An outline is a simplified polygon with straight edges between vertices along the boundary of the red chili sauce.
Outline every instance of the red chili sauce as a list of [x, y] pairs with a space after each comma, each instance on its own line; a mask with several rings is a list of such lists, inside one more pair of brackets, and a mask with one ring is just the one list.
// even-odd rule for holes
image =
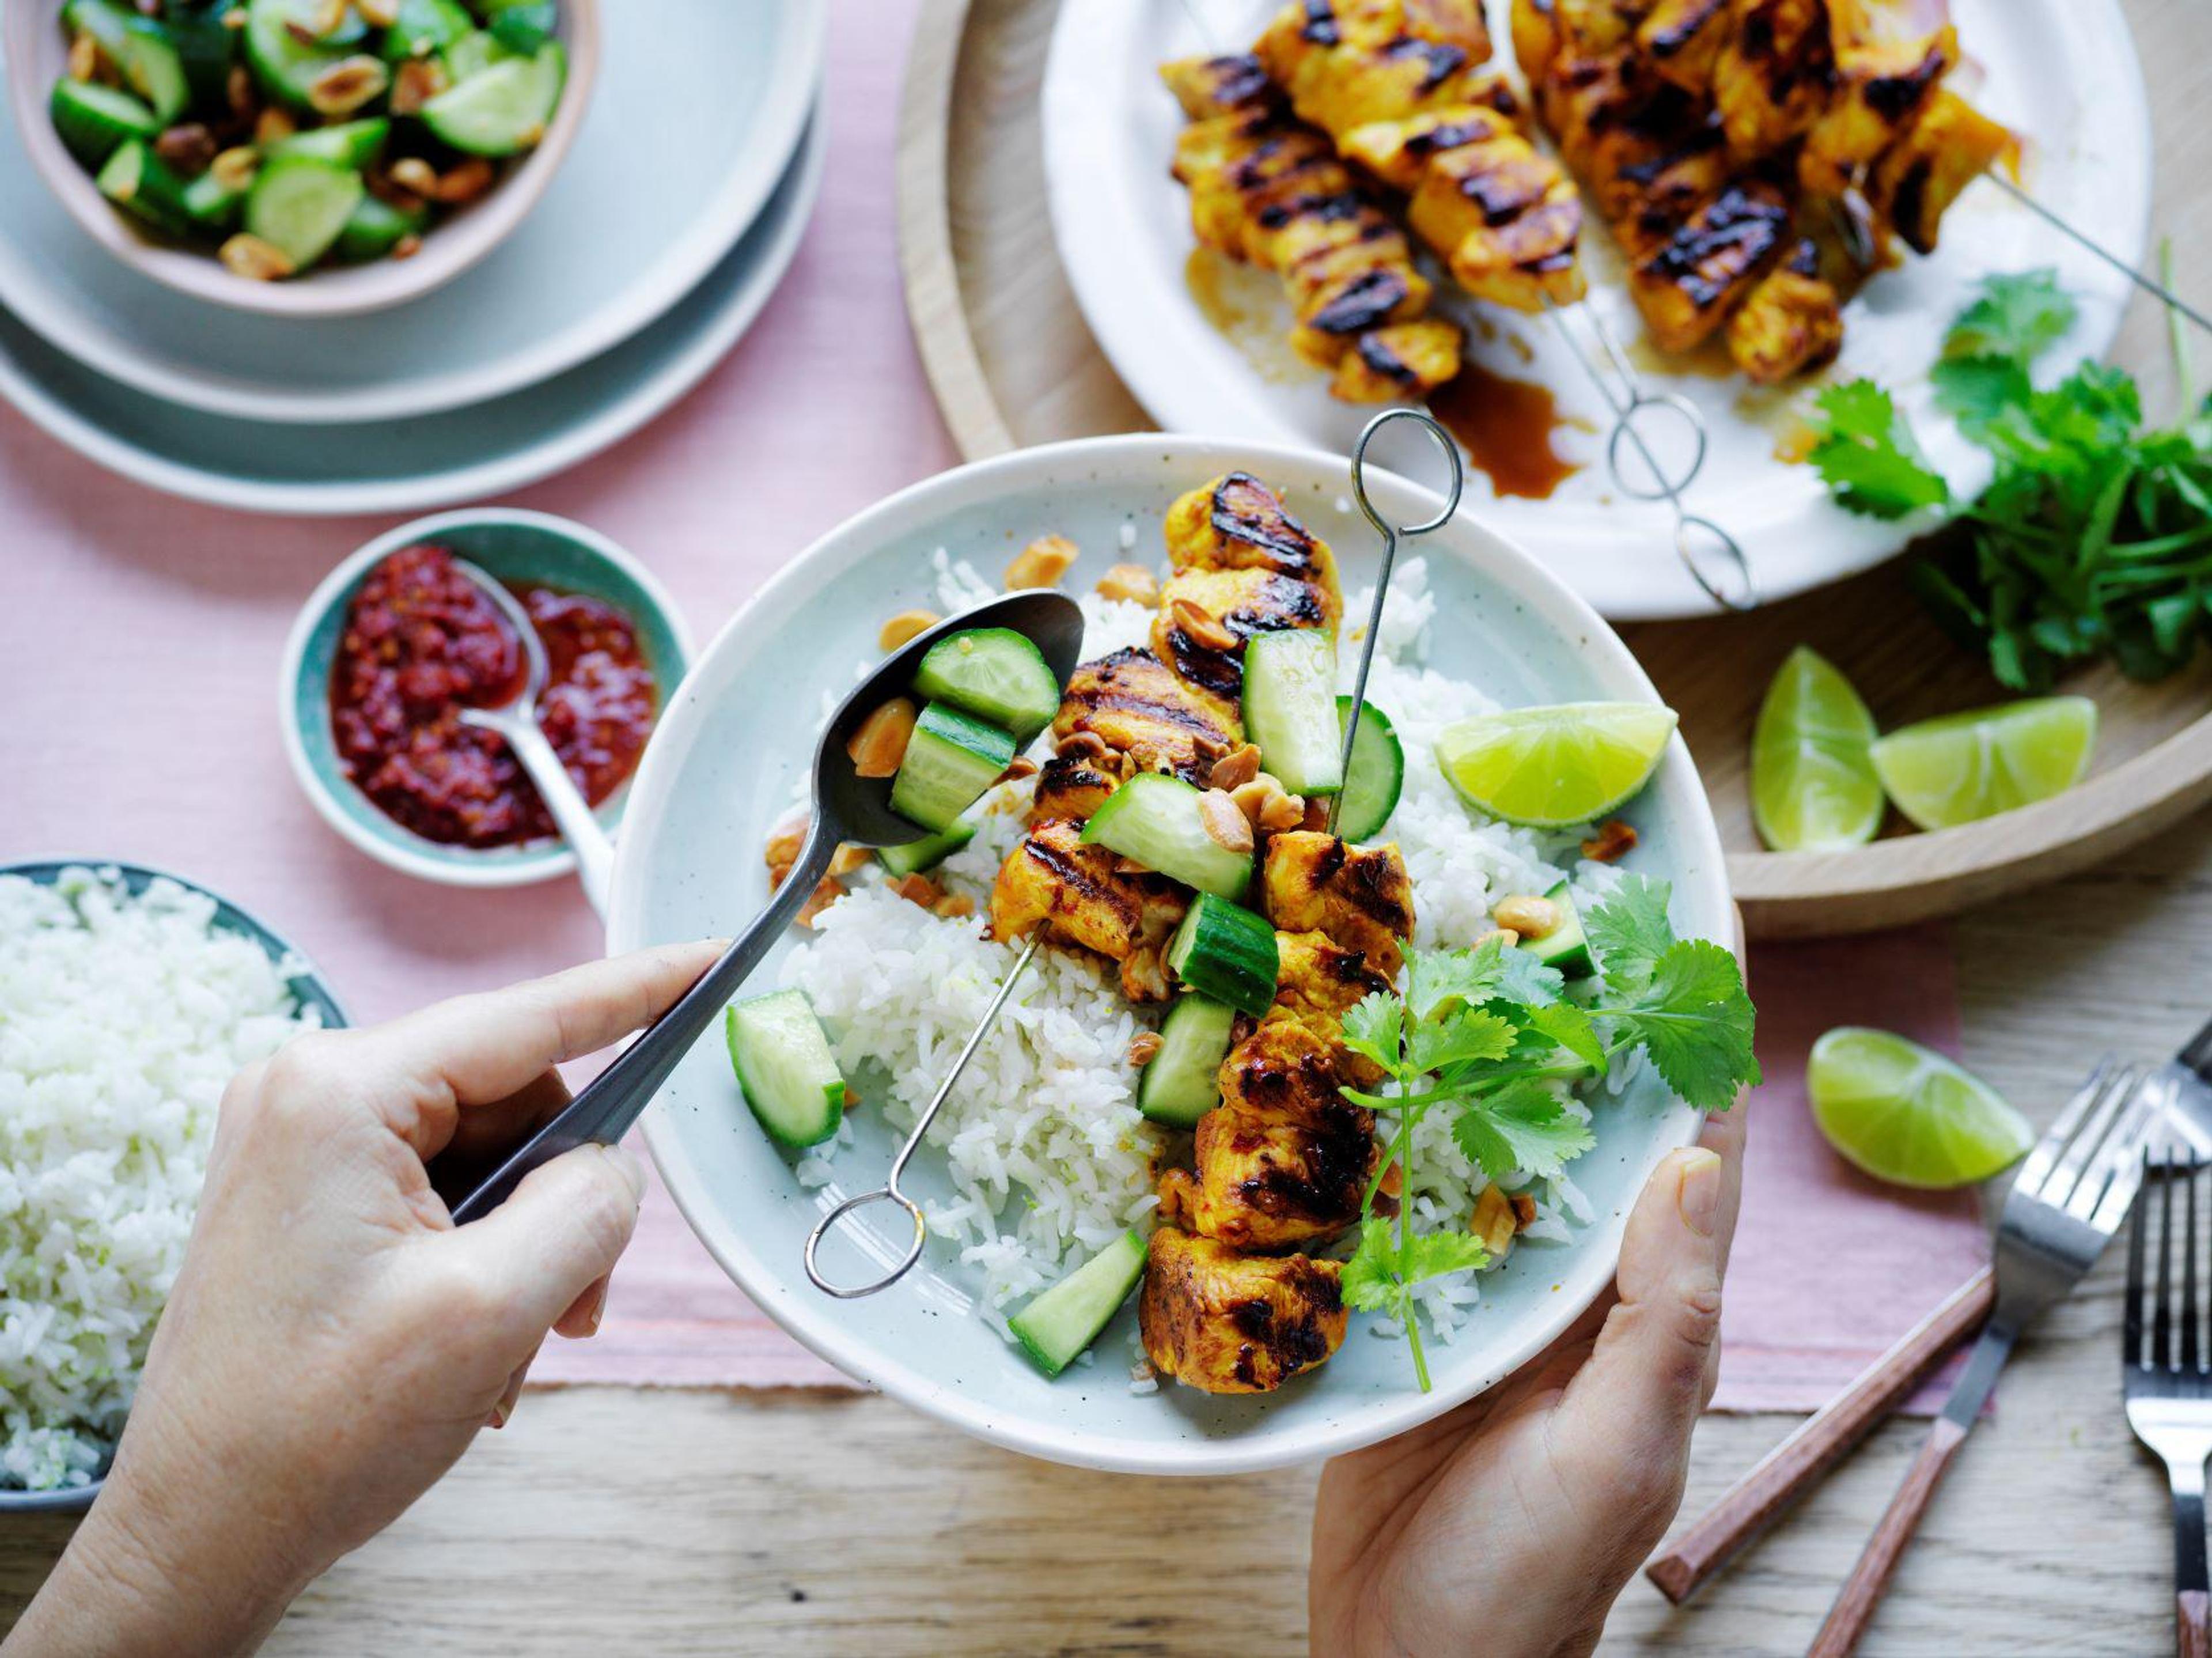
[[[520, 645], [497, 610], [456, 567], [448, 549], [426, 544], [395, 552], [372, 568], [349, 604], [330, 684], [332, 726], [343, 770], [386, 815], [432, 841], [478, 847], [504, 846], [552, 836], [556, 829], [538, 794], [501, 738], [459, 721], [463, 707], [505, 705], [518, 693], [526, 671]], [[515, 589], [544, 643], [550, 672], [537, 712], [540, 724], [570, 775], [594, 805], [610, 796], [633, 772], [656, 716], [656, 685], [630, 617], [601, 599], [542, 587]]]

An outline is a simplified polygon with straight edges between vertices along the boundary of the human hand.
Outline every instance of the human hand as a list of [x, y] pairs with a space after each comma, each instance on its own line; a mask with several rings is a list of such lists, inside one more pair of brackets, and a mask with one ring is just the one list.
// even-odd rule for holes
[[1721, 1287], [1738, 1210], [1745, 1104], [1708, 1121], [1698, 1146], [1669, 1155], [1648, 1181], [1626, 1227], [1615, 1288], [1540, 1357], [1505, 1382], [1421, 1429], [1329, 1463], [1317, 1492], [1310, 1589], [1310, 1641], [1315, 1652], [1340, 1655], [1486, 1652], [1503, 1658], [1589, 1653], [1620, 1590], [1658, 1542], [1681, 1501], [1692, 1430], [1717, 1380]]
[[647, 950], [489, 994], [461, 997], [378, 1028], [308, 1035], [238, 1075], [224, 1094], [194, 1235], [154, 1339], [107, 1485], [8, 1648], [40, 1655], [250, 1652], [307, 1582], [393, 1521], [457, 1460], [483, 1425], [502, 1426], [547, 1330], [580, 1338], [598, 1328], [608, 1274], [633, 1230], [644, 1174], [620, 1147], [585, 1146], [537, 1169], [493, 1214], [457, 1230], [424, 1166], [443, 1152], [482, 1159], [518, 1142], [569, 1100], [555, 1065], [599, 1050], [659, 1015], [706, 970], [718, 947], [706, 943]]

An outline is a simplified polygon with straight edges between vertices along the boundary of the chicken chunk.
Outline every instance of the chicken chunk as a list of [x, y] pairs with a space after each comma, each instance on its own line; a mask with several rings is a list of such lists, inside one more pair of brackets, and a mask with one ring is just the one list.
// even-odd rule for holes
[[1577, 258], [1582, 221], [1580, 199], [1565, 172], [1516, 132], [1440, 151], [1425, 169], [1408, 206], [1408, 222], [1417, 235], [1443, 253], [1454, 279], [1473, 297], [1525, 311], [1537, 311], [1547, 301], [1568, 304], [1582, 297], [1583, 280]]
[[1163, 64], [1158, 73], [1189, 119], [1197, 121], [1242, 110], [1273, 107], [1280, 102], [1279, 94], [1268, 79], [1265, 66], [1251, 53], [1190, 57]]
[[1298, 117], [1334, 135], [1369, 122], [1404, 118], [1431, 108], [1484, 101], [1486, 87], [1492, 76], [1464, 45], [1404, 34], [1386, 39], [1345, 36], [1331, 21], [1320, 26], [1304, 6], [1294, 3], [1285, 7], [1259, 39], [1255, 50], [1274, 82], [1286, 92]]
[[1342, 607], [1332, 589], [1314, 580], [1287, 575], [1257, 568], [1221, 569], [1187, 568], [1170, 577], [1162, 588], [1161, 609], [1152, 634], [1152, 652], [1197, 691], [1233, 706], [1242, 691], [1243, 647], [1255, 634], [1299, 628], [1334, 627]]
[[1121, 963], [1122, 989], [1133, 1002], [1164, 1000], [1169, 992], [1159, 963], [1161, 950], [1187, 908], [1188, 900], [1172, 881], [1130, 868], [1105, 847], [1083, 845], [1077, 824], [1060, 819], [1039, 823], [1007, 856], [994, 883], [990, 908], [992, 937], [1004, 942], [1042, 927], [1048, 937]]
[[1811, 242], [1802, 241], [1789, 263], [1764, 277], [1727, 324], [1727, 344], [1732, 360], [1756, 383], [1776, 384], [1835, 360], [1843, 342], [1842, 301], [1836, 288], [1820, 276], [1818, 252]]
[[1741, 161], [1755, 161], [1771, 155], [1806, 133], [1821, 112], [1832, 81], [1833, 68], [1826, 0], [1736, 0], [1734, 27], [1719, 49], [1712, 72], [1712, 92], [1732, 152]]
[[1164, 1225], [1152, 1234], [1139, 1307], [1140, 1332], [1147, 1356], [1158, 1373], [1210, 1394], [1249, 1394], [1273, 1391], [1293, 1376], [1328, 1361], [1342, 1344], [1347, 1325], [1338, 1263], [1296, 1255], [1282, 1258], [1241, 1255], [1206, 1238]]
[[[1835, 196], [1857, 183], [1865, 170], [1907, 131], [1935, 97], [1959, 55], [1955, 33], [1947, 22], [1932, 29], [1900, 34], [1871, 30], [1857, 40], [1847, 40], [1840, 27], [1844, 7], [1832, 7], [1838, 25], [1834, 40], [1837, 82], [1825, 107], [1808, 130], [1797, 166], [1802, 185], [1816, 195]], [[1861, 7], [1859, 15], [1870, 16], [1874, 9]]]
[[1157, 656], [1142, 648], [1125, 648], [1079, 666], [1071, 677], [1051, 731], [1063, 750], [1080, 733], [1095, 737], [1120, 764], [1091, 768], [1103, 776], [1118, 769], [1114, 781], [1141, 771], [1164, 771], [1203, 786], [1214, 762], [1243, 740], [1234, 703], [1202, 693], [1170, 671]]
[[1337, 361], [1329, 387], [1333, 396], [1347, 403], [1419, 402], [1459, 375], [1463, 361], [1463, 337], [1458, 325], [1431, 318], [1371, 330], [1358, 337], [1352, 349]]
[[[1278, 932], [1278, 993], [1267, 1020], [1294, 1022], [1330, 1048], [1341, 1042], [1343, 1015], [1367, 994], [1390, 991], [1390, 981], [1374, 970], [1358, 950], [1341, 947], [1319, 932]], [[1355, 1086], [1370, 1086], [1376, 1076], [1371, 1063], [1347, 1054], [1338, 1055], [1340, 1070]]]
[[1040, 769], [1030, 815], [1032, 824], [1054, 818], [1081, 823], [1087, 821], [1123, 780], [1113, 774], [1119, 769], [1114, 758], [1089, 747], [1049, 758]]
[[1240, 471], [1224, 474], [1176, 498], [1164, 519], [1164, 536], [1174, 570], [1260, 569], [1316, 580], [1334, 599], [1340, 597], [1335, 561], [1331, 549], [1295, 518], [1275, 492], [1253, 476]]
[[1658, 76], [1692, 95], [1702, 96], [1709, 93], [1721, 49], [1730, 34], [1733, 0], [1657, 0], [1636, 28], [1636, 45]]
[[1668, 352], [1692, 349], [1711, 335], [1790, 246], [1790, 210], [1778, 190], [1756, 181], [1729, 185], [1631, 268], [1628, 285], [1656, 345]]
[[1411, 937], [1414, 919], [1410, 884], [1401, 853], [1395, 843], [1358, 848], [1323, 832], [1300, 830], [1273, 835], [1267, 843], [1262, 872], [1262, 905], [1272, 925], [1286, 932], [1322, 932], [1338, 946], [1357, 951], [1373, 971], [1394, 981], [1403, 963], [1403, 942]]
[[1966, 185], [2013, 152], [2017, 141], [2010, 131], [1985, 117], [1954, 93], [1941, 91], [1899, 142], [1874, 166], [1867, 193], [1875, 210], [1914, 251], [1925, 254], [1936, 249], [1942, 218]]

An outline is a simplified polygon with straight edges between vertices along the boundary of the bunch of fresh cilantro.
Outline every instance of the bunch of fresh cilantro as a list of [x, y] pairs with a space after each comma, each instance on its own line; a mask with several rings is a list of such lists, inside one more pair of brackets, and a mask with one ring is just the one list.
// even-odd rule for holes
[[[1389, 1078], [1381, 1092], [1345, 1089], [1346, 1097], [1397, 1121], [1362, 1206], [1362, 1234], [1342, 1279], [1351, 1305], [1393, 1316], [1406, 1332], [1421, 1389], [1430, 1386], [1413, 1303], [1414, 1286], [1439, 1276], [1486, 1266], [1488, 1252], [1465, 1230], [1416, 1234], [1412, 1228], [1413, 1130], [1431, 1111], [1449, 1111], [1456, 1145], [1493, 1182], [1516, 1172], [1552, 1178], [1594, 1144], [1587, 1124], [1563, 1104], [1556, 1084], [1601, 1078], [1613, 1061], [1639, 1047], [1674, 1093], [1699, 1110], [1724, 1110], [1760, 1074], [1752, 1050], [1754, 1014], [1735, 958], [1717, 944], [1676, 938], [1668, 916], [1669, 886], [1632, 877], [1584, 918], [1601, 972], [1588, 1005], [1564, 999], [1561, 975], [1495, 935], [1473, 949], [1412, 954], [1403, 993], [1371, 993], [1346, 1014], [1344, 1045], [1376, 1064]], [[1373, 1210], [1386, 1171], [1399, 1168], [1401, 1199], [1395, 1224]]]
[[1992, 277], [1954, 321], [1932, 376], [1937, 405], [1995, 462], [1992, 481], [1975, 501], [1956, 504], [1944, 478], [1932, 470], [1889, 392], [1863, 378], [1822, 392], [1811, 460], [1843, 507], [1892, 519], [1925, 508], [1948, 508], [1969, 534], [1957, 549], [1919, 567], [1915, 585], [1948, 631], [1987, 655], [1997, 679], [2019, 691], [2046, 691], [2069, 665], [2108, 655], [2131, 677], [2151, 681], [2179, 671], [2212, 629], [2212, 420], [2193, 398], [2177, 336], [2187, 419], [2168, 429], [2144, 430], [2139, 389], [2126, 372], [2087, 361], [2049, 389], [2037, 389], [2030, 375], [2037, 359], [2073, 325], [2076, 309], [2050, 270]]

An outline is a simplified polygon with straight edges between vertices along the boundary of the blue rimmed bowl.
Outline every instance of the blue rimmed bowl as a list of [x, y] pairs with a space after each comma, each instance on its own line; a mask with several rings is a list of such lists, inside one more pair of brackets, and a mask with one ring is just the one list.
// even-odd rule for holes
[[[335, 994], [313, 961], [260, 920], [205, 885], [170, 871], [95, 858], [31, 860], [0, 865], [0, 876], [18, 876], [41, 885], [53, 885], [68, 869], [87, 869], [100, 876], [113, 875], [133, 898], [142, 894], [155, 879], [167, 879], [215, 901], [214, 925], [220, 930], [252, 939], [275, 961], [296, 965], [286, 981], [301, 1010], [317, 1012], [325, 1029], [343, 1029], [349, 1022]], [[40, 1491], [0, 1488], [0, 1516], [31, 1513], [76, 1514], [88, 1510], [105, 1482], [97, 1478], [85, 1485]]]
[[[371, 568], [394, 551], [428, 542], [444, 545], [509, 586], [537, 584], [601, 598], [631, 616], [655, 680], [663, 716], [692, 656], [689, 631], [667, 592], [634, 556], [605, 537], [568, 519], [527, 510], [495, 507], [464, 509], [415, 519], [372, 540], [337, 566], [311, 596], [295, 624], [285, 650], [279, 686], [280, 716], [288, 759], [311, 803], [335, 831], [369, 856], [404, 873], [447, 884], [481, 888], [518, 887], [574, 872], [575, 854], [557, 838], [487, 849], [447, 845], [420, 836], [388, 817], [345, 774], [329, 714], [331, 677], [349, 604]], [[600, 805], [597, 816], [611, 835], [618, 824], [628, 792], [625, 786]]]

